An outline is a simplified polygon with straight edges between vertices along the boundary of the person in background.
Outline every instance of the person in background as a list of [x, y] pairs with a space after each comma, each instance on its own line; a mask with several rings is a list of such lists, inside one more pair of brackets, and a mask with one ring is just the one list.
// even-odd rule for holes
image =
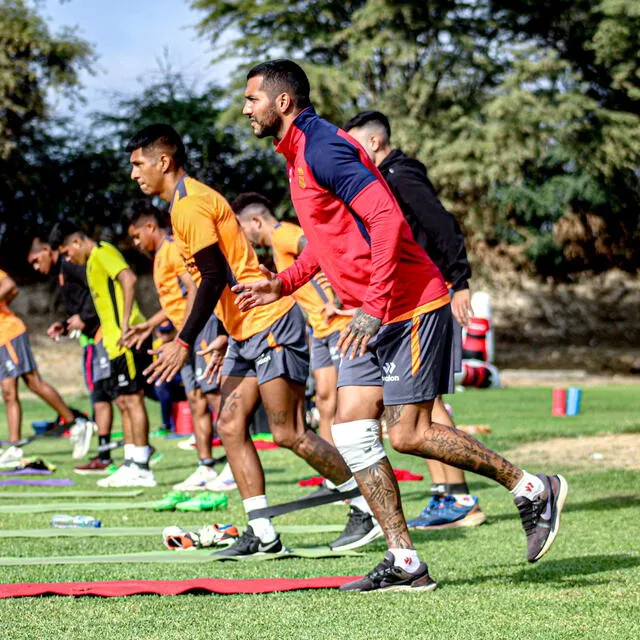
[[[391, 129], [387, 116], [377, 111], [361, 112], [346, 123], [344, 128], [363, 148], [386, 180], [405, 217], [417, 242], [438, 267], [451, 291], [452, 300], [455, 371], [462, 371], [462, 327], [468, 326], [471, 313], [469, 282], [471, 268], [468, 260], [462, 231], [456, 219], [440, 202], [423, 164], [391, 146]], [[426, 529], [473, 526], [483, 523], [487, 518], [480, 508], [478, 498], [470, 494], [464, 471], [435, 460], [427, 459], [426, 464], [431, 476], [430, 500], [418, 517], [407, 522], [409, 528]], [[434, 421], [452, 427], [456, 426], [445, 407], [444, 398], [440, 395], [435, 399], [432, 414]]]

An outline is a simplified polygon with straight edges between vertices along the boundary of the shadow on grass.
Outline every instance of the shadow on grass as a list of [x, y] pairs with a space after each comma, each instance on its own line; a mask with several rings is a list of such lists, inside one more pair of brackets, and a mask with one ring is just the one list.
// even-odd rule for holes
[[[589, 555], [561, 559], [543, 560], [538, 564], [519, 569], [512, 573], [501, 572], [454, 580], [446, 583], [453, 585], [479, 584], [487, 582], [520, 583], [528, 583], [543, 584], [563, 589], [593, 585], [593, 580], [586, 577], [610, 571], [637, 568], [640, 564], [640, 556], [627, 554], [611, 554], [609, 555]], [[604, 584], [616, 580], [615, 575], [608, 578], [601, 578], [597, 583]]]

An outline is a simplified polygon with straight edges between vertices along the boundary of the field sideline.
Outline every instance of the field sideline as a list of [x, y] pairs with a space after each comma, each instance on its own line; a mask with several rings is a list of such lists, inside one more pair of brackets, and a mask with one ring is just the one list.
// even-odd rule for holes
[[[640, 637], [640, 474], [638, 469], [613, 469], [605, 460], [576, 462], [574, 458], [551, 468], [536, 463], [529, 452], [526, 461], [529, 472], [563, 473], [571, 485], [560, 534], [549, 555], [533, 566], [526, 563], [524, 535], [509, 493], [481, 477], [471, 476], [471, 487], [488, 516], [487, 524], [471, 529], [416, 533], [413, 540], [440, 586], [435, 592], [420, 594], [341, 594], [335, 591], [299, 592], [254, 596], [184, 596], [165, 598], [150, 596], [110, 599], [32, 598], [0, 601], [0, 640], [66, 639], [99, 640], [167, 640], [358, 639], [367, 640], [429, 638], [492, 640], [510, 638], [532, 640], [597, 639], [624, 640]], [[466, 391], [451, 398], [459, 424], [489, 424], [493, 432], [481, 440], [500, 451], [516, 450], [514, 461], [519, 463], [517, 446], [550, 438], [640, 433], [640, 386], [614, 386], [585, 388], [582, 413], [574, 418], [551, 418], [549, 388], [524, 388], [493, 391]], [[362, 557], [324, 560], [290, 559], [260, 563], [72, 565], [0, 567], [0, 583], [86, 580], [289, 577], [364, 574], [382, 559], [385, 544], [377, 541], [364, 548]], [[51, 514], [1, 514], [0, 519], [0, 556], [54, 556], [163, 550], [160, 538], [1, 538], [2, 529], [47, 528]], [[214, 514], [158, 514], [144, 510], [91, 512], [107, 526], [200, 526], [212, 521], [244, 523], [239, 494], [232, 492], [228, 511]], [[307, 491], [296, 483], [312, 471], [289, 451], [260, 452], [267, 474], [267, 489], [271, 504], [295, 498]], [[160, 485], [134, 500], [156, 499], [188, 474], [196, 456], [176, 448], [176, 441], [156, 437], [152, 442], [166, 457], [155, 469]], [[38, 453], [60, 467], [54, 477], [72, 477], [78, 489], [95, 489], [95, 479], [73, 475], [68, 442], [46, 440], [28, 447], [28, 454]], [[343, 524], [346, 520], [346, 506], [334, 505], [282, 516], [275, 524]], [[414, 517], [424, 504], [426, 482], [401, 483], [406, 516]], [[284, 535], [283, 540], [289, 546], [313, 546], [328, 542], [334, 534]], [[25, 400], [25, 436], [31, 432], [30, 421], [48, 416], [40, 402]], [[391, 453], [392, 465], [425, 474], [423, 461]], [[158, 424], [157, 404], [149, 403], [153, 426]], [[6, 420], [0, 408], [0, 436], [6, 437]], [[24, 503], [23, 499], [2, 497], [1, 505]], [[86, 409], [86, 400], [80, 398], [75, 404]]]

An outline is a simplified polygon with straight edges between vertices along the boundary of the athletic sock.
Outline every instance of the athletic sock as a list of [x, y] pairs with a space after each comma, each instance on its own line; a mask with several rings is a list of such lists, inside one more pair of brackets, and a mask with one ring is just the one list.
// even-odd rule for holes
[[447, 485], [443, 483], [433, 483], [430, 488], [429, 495], [432, 496], [441, 496], [447, 493], [446, 487]]
[[208, 467], [213, 468], [215, 464], [215, 460], [212, 458], [203, 458], [199, 459], [199, 465]]
[[148, 466], [150, 455], [150, 448], [147, 444], [147, 446], [134, 446], [132, 458], [135, 463], [142, 468], [148, 469], [150, 467]]
[[459, 495], [461, 496], [470, 495], [470, 491], [466, 482], [461, 483], [451, 483], [445, 484], [445, 493], [451, 495], [457, 496]]
[[328, 479], [325, 478], [323, 483], [325, 487], [331, 490], [333, 490], [337, 489], [337, 485]]
[[333, 485], [339, 492], [344, 493], [356, 488], [357, 484], [355, 479], [352, 475], [348, 480], [343, 483], [339, 485]]
[[124, 447], [124, 457], [125, 461], [128, 460], [132, 460], [133, 458], [133, 454], [135, 449], [135, 445], [133, 444], [125, 444]]
[[540, 478], [523, 470], [523, 476], [514, 488], [510, 492], [517, 497], [523, 497], [532, 500], [544, 492], [544, 483]]
[[101, 447], [106, 447], [110, 444], [111, 438], [111, 434], [105, 435], [98, 435], [99, 447], [99, 457], [100, 461], [105, 462], [109, 462], [111, 459], [111, 450], [107, 448], [103, 449]]
[[[248, 525], [252, 527], [254, 534], [264, 543], [269, 543], [276, 539], [277, 535], [269, 517], [263, 517], [248, 520]], [[243, 500], [243, 505], [244, 509], [247, 514], [255, 510], [266, 508], [268, 505], [266, 494], [252, 497]]]
[[418, 570], [420, 563], [417, 551], [414, 549], [390, 549], [388, 550], [394, 555], [394, 565], [410, 573], [414, 573]]

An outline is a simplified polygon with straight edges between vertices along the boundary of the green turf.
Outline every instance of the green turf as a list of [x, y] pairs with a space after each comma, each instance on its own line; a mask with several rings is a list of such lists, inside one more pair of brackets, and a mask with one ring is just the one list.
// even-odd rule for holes
[[[564, 468], [529, 470], [563, 472], [571, 486], [561, 533], [549, 555], [535, 565], [526, 564], [524, 536], [508, 492], [482, 478], [470, 476], [471, 486], [488, 516], [488, 523], [475, 529], [415, 533], [414, 539], [440, 588], [427, 594], [342, 594], [333, 590], [252, 596], [183, 596], [167, 598], [148, 596], [114, 599], [32, 598], [0, 601], [1, 640], [65, 639], [104, 640], [136, 638], [140, 640], [227, 639], [354, 639], [373, 640], [393, 638], [496, 639], [627, 639], [640, 637], [640, 485], [639, 472], [608, 470]], [[640, 432], [639, 387], [614, 386], [584, 389], [582, 414], [574, 418], [551, 418], [549, 388], [460, 393], [451, 400], [458, 423], [488, 423], [494, 431], [482, 441], [501, 450], [548, 437]], [[290, 577], [362, 574], [381, 560], [385, 546], [378, 540], [362, 550], [361, 557], [316, 560], [294, 559], [271, 563], [109, 564], [1, 567], [2, 582], [77, 581], [83, 580]], [[3, 538], [0, 531], [0, 557], [25, 557], [158, 552], [163, 549], [160, 536], [123, 537]], [[229, 510], [212, 514], [90, 511], [107, 526], [196, 527], [213, 521], [243, 523], [239, 494], [231, 493]], [[261, 451], [271, 503], [292, 499], [308, 491], [294, 483], [310, 470], [289, 451]], [[167, 455], [155, 470], [160, 486], [133, 500], [155, 500], [191, 470], [194, 454], [176, 449], [174, 440], [154, 439], [154, 445]], [[345, 522], [346, 508], [340, 504], [289, 514], [276, 520], [283, 524], [339, 524]], [[56, 477], [70, 476], [69, 444], [45, 439], [29, 448], [60, 466]], [[51, 514], [1, 514], [0, 530], [45, 528]], [[424, 483], [401, 483], [407, 515], [415, 515], [424, 504]], [[296, 547], [326, 544], [335, 534], [284, 533], [284, 543]], [[422, 473], [425, 465], [418, 459], [392, 454], [393, 465]], [[25, 402], [26, 420], [48, 417], [38, 402]], [[95, 478], [76, 476], [77, 489], [95, 490]], [[2, 504], [24, 504], [20, 498], [2, 498]], [[0, 414], [0, 437], [6, 434], [4, 415]], [[152, 403], [153, 423], [157, 423], [157, 408]]]

